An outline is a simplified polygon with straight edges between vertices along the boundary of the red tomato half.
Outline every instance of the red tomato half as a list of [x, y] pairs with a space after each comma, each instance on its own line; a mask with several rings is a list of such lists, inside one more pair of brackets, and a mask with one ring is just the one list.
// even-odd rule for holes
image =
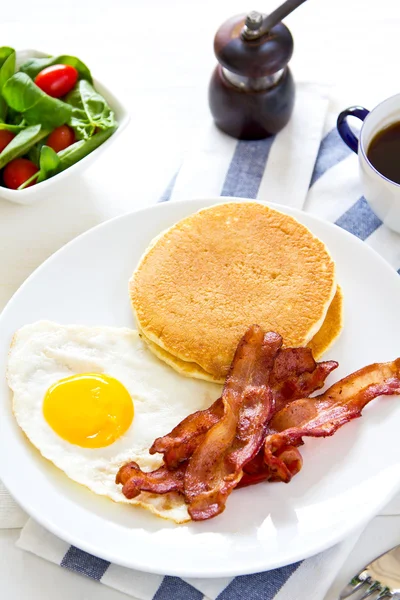
[[34, 81], [39, 88], [51, 97], [59, 98], [67, 94], [74, 86], [78, 78], [78, 71], [73, 66], [69, 65], [58, 64], [46, 68], [39, 72]]
[[5, 130], [0, 130], [0, 151], [1, 153], [4, 149], [11, 141], [15, 136], [15, 134], [9, 131]]
[[[16, 189], [19, 187], [39, 170], [33, 162], [24, 158], [16, 158], [8, 163], [4, 169], [3, 174], [3, 179], [5, 186], [11, 189]], [[27, 187], [35, 183], [35, 181], [28, 185]]]
[[53, 131], [49, 136], [46, 141], [46, 145], [52, 148], [57, 153], [71, 145], [75, 142], [75, 135], [73, 129], [66, 125], [63, 125], [53, 130]]

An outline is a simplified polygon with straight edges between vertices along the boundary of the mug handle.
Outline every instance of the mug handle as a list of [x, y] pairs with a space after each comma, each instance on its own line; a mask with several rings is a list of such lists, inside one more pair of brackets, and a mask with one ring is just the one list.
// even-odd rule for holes
[[358, 145], [359, 141], [355, 134], [352, 131], [347, 121], [347, 116], [353, 116], [359, 118], [362, 122], [366, 118], [369, 112], [366, 108], [359, 106], [353, 106], [346, 109], [339, 114], [337, 121], [337, 129], [339, 134], [342, 139], [351, 150], [356, 153], [358, 152]]

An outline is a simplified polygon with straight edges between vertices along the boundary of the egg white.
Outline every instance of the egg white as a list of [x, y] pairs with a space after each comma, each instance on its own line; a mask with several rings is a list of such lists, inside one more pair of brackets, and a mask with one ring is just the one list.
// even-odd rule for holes
[[[144, 506], [157, 515], [179, 522], [187, 521], [189, 517], [182, 497], [173, 493], [160, 496], [143, 492], [134, 500], [128, 500], [122, 495], [121, 486], [115, 485], [115, 477], [120, 466], [133, 459], [145, 470], [156, 469], [162, 462], [162, 457], [158, 455], [151, 456], [148, 450], [155, 438], [167, 433], [190, 413], [207, 408], [221, 393], [221, 385], [182, 376], [152, 354], [141, 339], [138, 332], [124, 328], [92, 327], [73, 325], [66, 326], [46, 321], [40, 321], [23, 327], [16, 332], [10, 350], [7, 368], [7, 381], [13, 393], [12, 409], [17, 422], [28, 438], [43, 456], [65, 472], [69, 478], [84, 485], [97, 494], [107, 496], [115, 501]], [[131, 395], [134, 405], [134, 418], [128, 430], [111, 445], [103, 448], [85, 448], [72, 444], [58, 436], [46, 421], [43, 414], [43, 399], [48, 388], [59, 380], [76, 374], [89, 372], [102, 373], [112, 376], [121, 382]]]

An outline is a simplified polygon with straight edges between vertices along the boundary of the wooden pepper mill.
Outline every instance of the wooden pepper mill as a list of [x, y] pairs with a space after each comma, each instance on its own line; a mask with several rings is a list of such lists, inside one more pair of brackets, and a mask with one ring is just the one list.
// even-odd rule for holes
[[214, 41], [214, 51], [219, 63], [213, 73], [209, 88], [209, 105], [216, 124], [222, 131], [236, 138], [243, 139], [261, 139], [277, 133], [288, 123], [294, 106], [295, 86], [288, 64], [293, 52], [293, 38], [288, 28], [280, 21], [306, 0], [288, 0], [268, 16], [255, 11], [248, 14], [233, 17], [224, 23], [217, 32]]

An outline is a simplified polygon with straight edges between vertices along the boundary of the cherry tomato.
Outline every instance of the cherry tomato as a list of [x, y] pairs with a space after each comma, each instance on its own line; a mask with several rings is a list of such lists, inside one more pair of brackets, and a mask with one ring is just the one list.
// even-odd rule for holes
[[[11, 189], [16, 189], [19, 187], [39, 170], [33, 162], [24, 158], [16, 158], [8, 163], [4, 169], [3, 174], [3, 179], [5, 186]], [[29, 186], [35, 184], [34, 180]]]
[[15, 136], [15, 134], [9, 131], [5, 130], [0, 130], [0, 151], [1, 153], [4, 149], [11, 141]]
[[66, 148], [75, 142], [75, 135], [73, 129], [66, 125], [63, 125], [53, 130], [53, 131], [49, 136], [46, 141], [46, 145], [52, 148], [56, 153]]
[[47, 94], [55, 98], [59, 98], [67, 94], [74, 86], [78, 78], [78, 72], [74, 67], [70, 65], [57, 64], [46, 68], [39, 72], [34, 81], [38, 87]]

